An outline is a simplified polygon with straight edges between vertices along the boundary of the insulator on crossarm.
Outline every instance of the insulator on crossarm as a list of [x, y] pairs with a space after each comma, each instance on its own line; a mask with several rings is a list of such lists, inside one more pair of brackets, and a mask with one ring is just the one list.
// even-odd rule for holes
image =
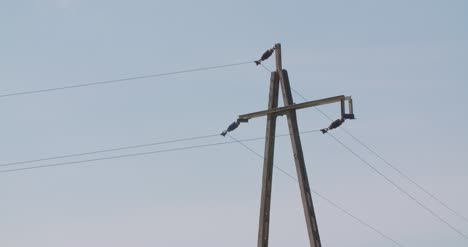
[[340, 118], [342, 119], [338, 119], [332, 122], [328, 128], [321, 129], [320, 131], [324, 134], [328, 132], [330, 130], [337, 128], [342, 125], [345, 120], [345, 118]]
[[238, 120], [234, 122], [229, 125], [228, 128], [221, 133], [222, 136], [226, 136], [227, 133], [232, 131], [236, 129], [240, 124], [240, 121]]

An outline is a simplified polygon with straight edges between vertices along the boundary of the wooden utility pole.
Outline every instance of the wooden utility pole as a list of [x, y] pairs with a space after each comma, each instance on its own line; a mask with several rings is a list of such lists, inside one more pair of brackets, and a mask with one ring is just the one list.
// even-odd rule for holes
[[[276, 70], [271, 73], [269, 101], [267, 110], [241, 115], [239, 116], [238, 121], [245, 122], [252, 118], [267, 116], [266, 136], [265, 143], [263, 175], [261, 199], [259, 228], [258, 241], [258, 247], [267, 247], [269, 236], [270, 212], [272, 181], [276, 124], [276, 118], [280, 115], [286, 115], [287, 117], [297, 174], [308, 232], [310, 247], [321, 247], [320, 238], [315, 214], [309, 184], [299, 132], [296, 113], [296, 110], [299, 109], [337, 102], [341, 102], [341, 113], [342, 119], [353, 118], [351, 97], [339, 96], [298, 104], [294, 104], [293, 100], [287, 71], [282, 69], [281, 48], [280, 44], [275, 44], [276, 64]], [[280, 82], [283, 97], [284, 107], [278, 107], [279, 86]], [[350, 114], [345, 114], [345, 100], [349, 102]]]
[[[266, 135], [265, 144], [263, 174], [262, 188], [260, 217], [258, 241], [258, 246], [268, 246], [269, 231], [270, 209], [271, 196], [272, 182], [273, 168], [274, 148], [275, 142], [276, 120], [277, 116], [273, 114], [269, 114], [267, 118]], [[270, 92], [268, 108], [270, 110], [277, 108], [278, 104], [279, 78], [278, 74], [272, 71], [271, 75], [270, 88]]]

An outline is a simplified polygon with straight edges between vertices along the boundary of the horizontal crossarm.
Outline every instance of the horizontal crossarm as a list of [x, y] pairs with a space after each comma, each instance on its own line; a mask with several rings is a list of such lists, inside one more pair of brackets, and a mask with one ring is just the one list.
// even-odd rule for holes
[[[287, 111], [300, 109], [317, 106], [327, 104], [339, 102], [343, 102], [347, 100], [351, 103], [351, 97], [349, 96], [339, 95], [341, 96], [337, 96], [318, 100], [310, 101], [302, 103], [286, 106], [273, 109], [255, 112], [241, 115], [238, 116], [239, 121], [244, 122], [248, 121], [250, 119], [265, 116], [270, 114], [277, 115], [284, 115]], [[352, 107], [349, 108], [352, 110]]]

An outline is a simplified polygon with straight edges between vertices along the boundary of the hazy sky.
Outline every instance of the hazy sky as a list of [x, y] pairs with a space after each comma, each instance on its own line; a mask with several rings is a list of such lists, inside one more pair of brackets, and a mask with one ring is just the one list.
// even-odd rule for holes
[[[357, 120], [345, 122], [345, 128], [458, 212], [468, 218], [467, 100], [468, 86], [468, 1], [431, 1], [245, 1], [179, 1], [1, 0], [0, 5], [0, 95], [4, 94], [254, 60], [277, 42], [282, 43], [284, 68], [288, 70], [292, 86], [310, 100], [344, 94], [353, 96]], [[256, 245], [263, 161], [237, 143], [206, 148], [0, 174], [0, 247], [157, 246], [177, 247], [182, 246], [231, 247]], [[20, 161], [219, 133], [241, 114], [266, 109], [270, 73], [252, 64], [235, 67], [53, 92], [0, 98], [1, 126], [1, 164]], [[301, 136], [311, 187], [348, 211], [408, 247], [467, 246], [468, 242], [400, 192], [327, 135], [312, 133]], [[271, 217], [270, 246], [309, 246], [298, 185], [276, 169], [274, 173]], [[323, 246], [371, 247], [395, 245], [314, 195], [314, 202]], [[468, 224], [427, 196], [340, 130], [332, 134], [467, 236]], [[1, 170], [227, 141], [221, 135], [209, 139], [6, 167]], [[303, 131], [325, 128], [331, 122], [312, 108], [298, 111], [299, 125]], [[294, 176], [295, 172], [289, 139], [277, 139], [275, 164]], [[264, 136], [265, 119], [257, 119], [242, 125], [232, 135], [239, 139]], [[320, 108], [333, 118], [339, 117], [339, 105], [331, 105]], [[262, 140], [245, 144], [263, 155]], [[287, 133], [286, 118], [279, 118], [277, 132]], [[275, 63], [271, 58], [264, 65], [273, 69]], [[303, 100], [294, 94], [296, 103]]]

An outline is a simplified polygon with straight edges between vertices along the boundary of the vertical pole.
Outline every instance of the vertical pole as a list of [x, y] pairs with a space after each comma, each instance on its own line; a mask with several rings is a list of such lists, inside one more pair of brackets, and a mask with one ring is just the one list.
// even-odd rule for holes
[[[266, 138], [265, 143], [264, 162], [263, 171], [262, 188], [261, 201], [258, 240], [258, 247], [268, 247], [269, 232], [270, 210], [271, 199], [272, 179], [273, 170], [274, 148], [275, 141], [276, 119], [277, 116], [273, 114], [269, 114], [267, 117]], [[268, 109], [277, 108], [278, 104], [279, 84], [279, 77], [277, 72], [272, 72], [271, 75], [269, 99]]]
[[[313, 247], [321, 247], [320, 238], [313, 205], [307, 173], [300, 138], [297, 121], [296, 110], [290, 110], [287, 114], [289, 130], [292, 144], [297, 173], [301, 194], [306, 222], [308, 231], [310, 246]], [[286, 70], [282, 70], [279, 74], [282, 90], [284, 105], [286, 106], [294, 104], [291, 91], [288, 75]], [[276, 47], [277, 57], [281, 58], [281, 53], [277, 51], [280, 46]]]

